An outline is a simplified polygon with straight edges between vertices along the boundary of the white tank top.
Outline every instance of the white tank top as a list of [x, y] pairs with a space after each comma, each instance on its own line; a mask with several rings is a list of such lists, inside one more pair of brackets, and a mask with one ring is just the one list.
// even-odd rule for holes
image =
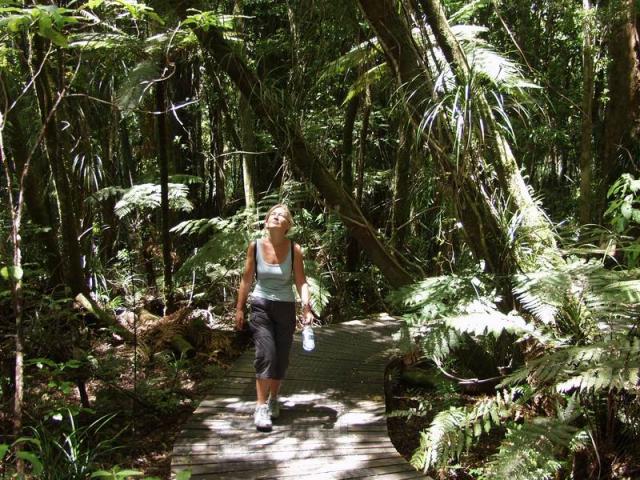
[[293, 280], [291, 250], [290, 248], [285, 259], [281, 264], [272, 264], [265, 262], [262, 253], [262, 242], [259, 238], [256, 242], [256, 259], [257, 281], [251, 296], [277, 301], [295, 302], [295, 294], [293, 288]]

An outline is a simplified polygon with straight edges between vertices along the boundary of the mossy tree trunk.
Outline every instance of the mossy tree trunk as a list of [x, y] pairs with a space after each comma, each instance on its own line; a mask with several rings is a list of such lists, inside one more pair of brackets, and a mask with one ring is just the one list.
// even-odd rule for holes
[[[486, 173], [473, 168], [480, 159], [481, 152], [475, 148], [466, 153], [462, 163], [451, 162], [447, 153], [454, 150], [451, 134], [443, 133], [438, 141], [424, 129], [422, 123], [425, 109], [432, 101], [435, 94], [432, 87], [432, 80], [412, 36], [410, 27], [399, 13], [393, 0], [359, 0], [360, 8], [379, 39], [389, 64], [404, 92], [404, 103], [410, 119], [421, 133], [442, 174], [454, 187], [447, 190], [455, 195], [457, 208], [472, 249], [478, 257], [485, 259], [490, 270], [499, 273], [510, 273], [519, 268], [517, 255], [510, 254], [506, 236], [496, 218], [500, 215], [493, 203], [490, 195], [496, 188], [503, 198], [508, 199], [512, 215], [519, 214], [522, 218], [523, 234], [534, 251], [539, 252], [556, 247], [550, 223], [534, 202], [520, 173], [510, 148], [497, 126], [490, 109], [483, 98], [479, 98], [480, 113], [489, 131], [483, 138], [479, 137], [475, 139], [477, 145], [486, 145], [499, 179], [497, 186], [490, 182]], [[435, 0], [421, 1], [428, 22], [434, 32], [437, 43], [450, 65], [458, 84], [463, 85], [467, 76], [466, 58], [450, 30], [440, 3]]]

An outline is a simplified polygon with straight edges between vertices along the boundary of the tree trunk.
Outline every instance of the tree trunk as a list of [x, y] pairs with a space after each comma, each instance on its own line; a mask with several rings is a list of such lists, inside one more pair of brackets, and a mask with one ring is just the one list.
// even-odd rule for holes
[[[50, 275], [51, 284], [56, 285], [64, 282], [61, 266], [62, 261], [56, 233], [58, 227], [50, 216], [53, 210], [49, 195], [45, 194], [47, 187], [45, 182], [49, 175], [45, 159], [38, 155], [34, 155], [30, 162], [31, 164], [25, 179], [25, 186], [24, 190], [25, 202], [29, 216], [34, 224], [40, 227], [37, 237], [40, 244], [44, 247], [44, 251], [47, 261], [47, 270]], [[22, 119], [25, 113], [20, 110], [13, 110], [8, 117], [12, 127], [12, 133], [9, 138], [9, 145], [17, 171], [24, 171], [25, 163], [30, 155], [28, 149], [29, 143], [26, 133], [22, 127]]]
[[365, 161], [367, 154], [367, 141], [369, 133], [369, 123], [372, 106], [370, 88], [368, 84], [365, 90], [364, 101], [362, 112], [362, 119], [359, 138], [360, 140], [358, 154], [356, 193], [356, 201], [362, 209], [364, 183]]
[[[490, 198], [485, 192], [495, 188], [484, 179], [487, 175], [472, 168], [479, 158], [466, 158], [465, 165], [452, 165], [446, 155], [453, 150], [453, 142], [446, 135], [438, 141], [422, 127], [423, 116], [426, 106], [432, 103], [432, 81], [412, 37], [410, 28], [397, 12], [396, 5], [392, 0], [359, 0], [360, 7], [369, 23], [376, 33], [390, 65], [405, 93], [404, 102], [410, 119], [423, 136], [443, 175], [458, 186], [450, 190], [456, 197], [456, 203], [472, 250], [494, 268], [496, 273], [510, 273], [518, 268], [516, 259], [507, 255], [509, 248], [496, 218], [498, 214]], [[494, 156], [494, 166], [500, 179], [501, 197], [509, 199], [513, 213], [521, 212], [527, 242], [536, 252], [543, 248], [555, 246], [550, 224], [534, 203], [520, 174], [508, 144], [495, 127], [495, 121], [486, 105], [481, 114], [491, 130], [486, 140], [478, 139], [478, 143], [490, 141], [490, 150]], [[427, 19], [444, 54], [450, 64], [458, 82], [465, 82], [466, 60], [448, 27], [440, 3], [430, 0], [423, 3], [427, 12]]]
[[[63, 265], [64, 276], [73, 296], [79, 293], [87, 293], [84, 271], [82, 265], [82, 252], [78, 236], [78, 222], [74, 205], [73, 190], [70, 182], [68, 169], [65, 162], [58, 135], [57, 114], [49, 115], [53, 104], [50, 88], [52, 84], [46, 66], [37, 78], [35, 83], [41, 117], [45, 130], [45, 151], [50, 163], [58, 199], [62, 239]], [[41, 61], [44, 50], [41, 40], [36, 39], [35, 43], [38, 56], [37, 62]]]
[[636, 135], [638, 130], [640, 98], [640, 74], [637, 53], [638, 46], [637, 33], [635, 22], [635, 2], [631, 0], [622, 0], [611, 3], [611, 14], [612, 22], [610, 26], [609, 50], [610, 62], [608, 75], [609, 93], [609, 101], [606, 108], [601, 169], [602, 184], [599, 193], [600, 215], [605, 211], [606, 195], [609, 188], [624, 171], [624, 165], [628, 163], [626, 157], [631, 137]]
[[[362, 209], [363, 203], [364, 177], [367, 152], [367, 141], [369, 133], [369, 123], [372, 105], [370, 88], [368, 85], [365, 90], [359, 139], [359, 144], [356, 168], [355, 199], [358, 206]], [[357, 243], [353, 237], [349, 236], [347, 240], [346, 260], [345, 261], [347, 272], [356, 272], [358, 268], [360, 249]]]
[[[13, 433], [16, 438], [20, 438], [22, 434], [24, 391], [24, 352], [23, 299], [21, 267], [21, 204], [24, 187], [20, 185], [17, 202], [13, 198], [14, 186], [11, 175], [11, 169], [5, 154], [4, 143], [4, 136], [5, 118], [2, 111], [0, 111], [0, 165], [5, 174], [7, 192], [9, 203], [11, 223], [11, 232], [10, 236], [13, 249], [12, 256], [12, 266], [10, 278], [13, 311], [15, 320], [15, 355], [14, 378], [13, 421]], [[24, 464], [19, 458], [16, 466], [17, 472], [20, 476], [24, 474]], [[16, 444], [16, 454], [22, 449], [22, 445]], [[22, 181], [24, 168], [17, 174]], [[29, 157], [25, 157], [24, 163], [28, 169]]]
[[210, 153], [212, 160], [209, 174], [212, 176], [213, 182], [212, 189], [215, 193], [212, 197], [214, 215], [222, 216], [224, 211], [226, 201], [225, 190], [225, 171], [223, 151], [223, 121], [221, 109], [217, 104], [222, 102], [219, 98], [215, 104], [211, 99], [209, 103], [210, 148]]
[[244, 193], [245, 208], [250, 211], [255, 211], [256, 201], [254, 175], [254, 153], [256, 149], [255, 128], [255, 121], [254, 114], [247, 102], [245, 98], [241, 97], [239, 101], [239, 126], [242, 149], [242, 166]]
[[[361, 95], [357, 95], [348, 102], [345, 114], [345, 123], [343, 129], [342, 141], [343, 151], [341, 166], [341, 177], [343, 188], [350, 195], [354, 195], [354, 177], [353, 172], [354, 160], [354, 154], [353, 135], [355, 122], [360, 102]], [[346, 240], [346, 248], [345, 269], [349, 272], [355, 272], [357, 265], [358, 248], [357, 242], [353, 236], [348, 234]], [[362, 204], [358, 203], [359, 207]]]
[[360, 102], [360, 95], [357, 95], [348, 101], [346, 110], [342, 136], [342, 152], [341, 163], [338, 169], [340, 173], [343, 187], [349, 194], [353, 194], [353, 150], [353, 134], [355, 122]]
[[[203, 47], [215, 60], [219, 66], [229, 76], [271, 133], [276, 143], [282, 147], [294, 166], [302, 176], [310, 180], [324, 197], [328, 204], [335, 209], [359, 243], [393, 286], [406, 285], [413, 280], [411, 276], [389, 252], [382, 243], [354, 200], [339, 184], [308, 145], [299, 129], [284, 112], [275, 95], [260, 81], [255, 73], [248, 68], [217, 28], [209, 27], [207, 31], [198, 28], [194, 30]], [[283, 97], [287, 95], [283, 92], [278, 92]]]
[[[246, 98], [241, 96], [239, 100], [238, 116], [239, 132], [242, 150], [242, 165], [245, 207], [249, 211], [255, 211], [256, 202], [254, 172], [255, 168], [254, 155], [257, 143], [255, 133], [255, 119], [254, 114]], [[244, 11], [243, 0], [235, 0], [234, 11], [235, 15], [242, 15]], [[236, 28], [241, 36], [244, 31], [244, 23], [241, 17], [236, 18]]]
[[124, 180], [123, 185], [131, 187], [135, 184], [134, 179], [136, 176], [136, 164], [131, 145], [126, 119], [120, 119], [119, 126], [119, 134], [121, 153], [122, 157], [121, 166], [123, 173]]
[[155, 94], [156, 92], [157, 128], [157, 142], [161, 189], [161, 232], [163, 251], [164, 279], [164, 293], [167, 310], [171, 311], [173, 308], [173, 289], [171, 244], [170, 229], [168, 190], [168, 168], [169, 164], [166, 113], [165, 82], [161, 80], [156, 83]]
[[582, 52], [583, 60], [583, 89], [582, 94], [580, 164], [580, 192], [579, 215], [580, 223], [584, 225], [592, 222], [592, 186], [592, 118], [595, 74], [593, 56], [593, 24], [591, 0], [583, 0], [583, 48]]
[[406, 116], [402, 115], [400, 119], [398, 130], [398, 145], [396, 153], [396, 158], [394, 170], [393, 187], [392, 212], [391, 224], [392, 226], [391, 242], [395, 250], [403, 250], [404, 248], [407, 235], [407, 223], [409, 219], [411, 206], [410, 197], [410, 179], [414, 139], [413, 134], [413, 127]]
[[[493, 164], [498, 174], [504, 197], [508, 199], [511, 204], [512, 214], [520, 213], [522, 217], [522, 226], [526, 229], [523, 233], [527, 239], [528, 246], [536, 251], [540, 251], [550, 248], [555, 249], [555, 238], [549, 221], [534, 201], [523, 179], [509, 144], [500, 131], [491, 109], [482, 95], [476, 100], [480, 101], [482, 118], [490, 133], [484, 137], [490, 142], [490, 150], [493, 154]], [[457, 83], [463, 86], [470, 73], [466, 57], [449, 26], [440, 0], [423, 0], [429, 24], [434, 32], [438, 45], [442, 50], [454, 73]], [[482, 133], [480, 131], [477, 135], [479, 144], [482, 139]]]

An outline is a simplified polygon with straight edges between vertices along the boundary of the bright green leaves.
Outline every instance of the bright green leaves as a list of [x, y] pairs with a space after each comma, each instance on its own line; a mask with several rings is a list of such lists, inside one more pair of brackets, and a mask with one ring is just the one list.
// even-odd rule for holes
[[80, 17], [76, 16], [75, 11], [70, 9], [50, 5], [48, 6], [38, 5], [31, 8], [26, 8], [8, 7], [0, 8], [0, 29], [5, 29], [11, 33], [17, 33], [27, 30], [34, 29], [37, 34], [48, 39], [57, 46], [65, 47], [69, 44], [67, 36], [63, 31], [68, 26], [79, 22]]
[[5, 280], [11, 280], [16, 282], [22, 280], [24, 273], [23, 269], [19, 266], [3, 266], [0, 270], [0, 276]]
[[[152, 184], [136, 185], [129, 189], [115, 206], [115, 212], [118, 217], [122, 218], [136, 211], [141, 212], [145, 211], [147, 213], [161, 206], [161, 190], [160, 185]], [[169, 208], [175, 211], [181, 211], [188, 212], [193, 209], [193, 205], [188, 199], [188, 189], [185, 185], [170, 183], [168, 192], [169, 200]]]
[[183, 25], [195, 29], [200, 29], [206, 32], [211, 26], [226, 30], [231, 30], [234, 26], [234, 21], [240, 16], [234, 15], [226, 15], [218, 13], [214, 11], [208, 11], [202, 12], [193, 10], [196, 12], [189, 16], [183, 21]]
[[165, 24], [164, 20], [155, 12], [153, 8], [143, 3], [138, 2], [134, 0], [116, 0], [112, 1], [102, 0], [89, 0], [82, 8], [94, 10], [98, 9], [102, 7], [115, 9], [126, 13], [126, 15], [135, 20], [142, 20], [149, 19], [155, 21], [161, 25]]
[[640, 179], [636, 180], [631, 174], [624, 174], [615, 182], [609, 190], [607, 195], [611, 200], [610, 206], [605, 213], [605, 216], [610, 218], [614, 228], [618, 233], [622, 233], [633, 223], [640, 224]]

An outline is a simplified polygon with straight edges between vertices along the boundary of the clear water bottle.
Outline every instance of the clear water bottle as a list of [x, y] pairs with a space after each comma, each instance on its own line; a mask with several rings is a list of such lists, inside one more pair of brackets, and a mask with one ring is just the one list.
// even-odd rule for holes
[[313, 328], [310, 326], [305, 326], [302, 331], [303, 349], [306, 351], [313, 351], [315, 347], [315, 342]]

